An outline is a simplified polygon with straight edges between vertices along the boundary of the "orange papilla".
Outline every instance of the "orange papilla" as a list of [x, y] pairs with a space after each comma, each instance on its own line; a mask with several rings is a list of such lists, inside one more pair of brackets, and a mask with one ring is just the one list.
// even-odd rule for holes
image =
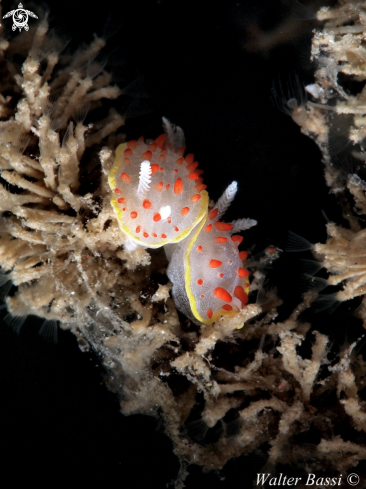
[[132, 211], [130, 214], [130, 217], [133, 219], [137, 218], [138, 215], [136, 211]]
[[155, 143], [156, 143], [158, 148], [161, 149], [162, 149], [165, 142], [167, 138], [167, 134], [165, 133], [163, 133], [156, 138]]
[[170, 187], [170, 184], [166, 184], [165, 187], [167, 191]]
[[158, 160], [160, 163], [164, 162], [165, 164], [166, 160], [166, 155], [164, 154], [160, 154], [158, 158]]
[[203, 246], [197, 246], [196, 250], [199, 252], [201, 252], [203, 248], [201, 247]]
[[222, 264], [222, 262], [218, 260], [214, 259], [211, 259], [209, 263], [209, 267], [212, 268], [217, 268], [221, 266]]
[[187, 164], [188, 165], [194, 162], [194, 154], [192, 153], [190, 153], [185, 156], [185, 160]]
[[206, 189], [207, 187], [207, 185], [203, 184], [198, 184], [194, 187], [198, 192], [202, 192], [201, 191]]
[[123, 161], [124, 164], [129, 164], [130, 165], [131, 164], [131, 160], [127, 157], [125, 157]]
[[212, 229], [212, 224], [210, 224], [206, 226], [205, 229], [206, 232], [210, 232]]
[[221, 237], [217, 237], [216, 236], [215, 241], [217, 244], [223, 243], [228, 241], [228, 238], [224, 237], [223, 237], [219, 236]]
[[194, 162], [186, 166], [187, 171], [191, 172], [195, 170], [197, 168], [198, 164], [198, 162]]
[[242, 278], [244, 278], [250, 275], [251, 274], [250, 271], [247, 270], [241, 267], [239, 267], [238, 270], [238, 276]]
[[194, 194], [191, 198], [190, 200], [194, 203], [196, 203], [199, 199], [200, 201], [201, 196], [200, 194]]
[[150, 209], [152, 205], [150, 201], [147, 199], [145, 199], [142, 204], [143, 208], [148, 209]]
[[121, 190], [119, 188], [115, 188], [114, 191], [116, 194], [120, 194], [121, 192]]
[[196, 174], [198, 173], [192, 172], [188, 174], [188, 178], [192, 180], [198, 180], [199, 178], [200, 177]]
[[226, 311], [232, 311], [232, 309], [233, 309], [231, 305], [227, 304], [226, 304], [222, 306], [222, 310], [223, 309]]
[[204, 170], [202, 169], [197, 168], [195, 171], [197, 174], [198, 175], [200, 175], [204, 174]]
[[235, 287], [234, 292], [234, 296], [238, 298], [241, 301], [242, 305], [246, 305], [248, 302], [248, 297], [244, 290], [242, 286], [239, 285]]
[[159, 183], [155, 185], [155, 189], [160, 192], [162, 189], [164, 185], [163, 182], [159, 182]]
[[151, 168], [151, 173], [153, 174], [159, 170], [160, 166], [157, 164], [150, 164]]
[[242, 261], [246, 259], [248, 256], [248, 251], [242, 251], [240, 252], [239, 253], [239, 257]]
[[206, 314], [209, 319], [211, 319], [213, 314], [213, 313], [212, 309], [210, 309], [206, 311]]
[[224, 273], [219, 273], [219, 277], [222, 278], [224, 277]]
[[203, 280], [202, 279], [198, 279], [197, 282], [198, 285], [202, 285], [203, 284]]
[[216, 287], [214, 290], [214, 296], [217, 298], [226, 302], [232, 302], [232, 297], [229, 292], [225, 289], [221, 287]]
[[232, 229], [233, 228], [233, 224], [226, 223], [218, 221], [214, 223], [215, 228], [219, 231], [228, 231]]
[[163, 233], [162, 235], [161, 233], [161, 238], [165, 239], [166, 237], [167, 239], [167, 235]]
[[180, 165], [183, 164], [184, 160], [184, 159], [185, 158], [181, 157], [177, 159], [176, 162], [176, 163]]
[[177, 150], [177, 154], [182, 155], [183, 155], [186, 148], [187, 147], [183, 146]]
[[164, 167], [160, 167], [160, 171], [164, 171]]
[[179, 232], [179, 228], [176, 226], [175, 225], [174, 230], [175, 232]]
[[121, 180], [125, 183], [131, 183], [131, 179], [127, 173], [123, 172], [122, 174], [121, 172]]
[[136, 140], [132, 140], [128, 142], [127, 143], [127, 148], [136, 149], [138, 145], [138, 142]]
[[210, 211], [209, 216], [208, 216], [210, 220], [211, 220], [215, 219], [218, 213], [218, 208], [214, 208], [214, 209]]
[[124, 156], [133, 156], [133, 152], [131, 148], [126, 148], [124, 151]]
[[147, 238], [149, 237], [149, 234], [146, 232], [144, 232], [143, 235], [146, 239]]
[[156, 233], [152, 233], [152, 236], [156, 238], [157, 236], [157, 234]]
[[170, 225], [171, 221], [171, 217], [168, 217], [167, 220], [167, 221]]
[[231, 240], [239, 245], [243, 240], [243, 237], [239, 235], [233, 235], [232, 237], [231, 235]]
[[154, 142], [150, 144], [147, 149], [153, 152], [155, 151], [157, 147], [157, 143]]
[[161, 219], [161, 215], [158, 213], [157, 213], [153, 216], [153, 220], [156, 222], [160, 221]]
[[141, 231], [141, 226], [137, 226], [135, 232], [138, 233]]
[[124, 198], [120, 198], [116, 201], [120, 204], [124, 203], [126, 199]]
[[181, 194], [183, 191], [183, 183], [181, 179], [182, 178], [177, 178], [174, 184], [174, 193], [177, 194]]
[[148, 150], [144, 152], [141, 157], [142, 159], [150, 161], [152, 157], [152, 152]]
[[163, 147], [162, 149], [161, 147], [161, 153], [167, 154], [165, 153], [167, 153], [167, 148]]
[[184, 216], [188, 214], [190, 210], [190, 208], [189, 207], [186, 207], [182, 208], [180, 212], [182, 216], [183, 215]]

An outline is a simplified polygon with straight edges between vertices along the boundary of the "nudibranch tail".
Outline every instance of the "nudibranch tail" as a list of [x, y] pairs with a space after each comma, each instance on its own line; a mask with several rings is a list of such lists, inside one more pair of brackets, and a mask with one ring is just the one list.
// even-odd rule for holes
[[172, 125], [164, 118], [164, 126], [168, 133], [160, 135], [156, 140], [149, 144], [145, 143], [142, 138], [121, 144], [116, 150], [114, 164], [109, 175], [109, 184], [113, 193], [111, 202], [117, 216], [120, 228], [131, 240], [145, 247], [155, 248], [163, 246], [169, 243], [177, 243], [187, 237], [207, 213], [208, 197], [198, 165], [192, 153], [184, 156], [184, 147], [179, 148], [172, 145], [184, 143], [183, 131], [178, 127]]

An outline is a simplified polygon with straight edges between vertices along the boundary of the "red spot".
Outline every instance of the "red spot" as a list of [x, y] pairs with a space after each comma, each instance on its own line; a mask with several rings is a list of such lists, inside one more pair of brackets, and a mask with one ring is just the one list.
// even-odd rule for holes
[[210, 232], [212, 229], [212, 224], [210, 224], [206, 226], [205, 229], [206, 232]]
[[148, 209], [150, 209], [152, 205], [150, 201], [146, 199], [145, 199], [142, 204], [143, 208]]
[[218, 213], [218, 209], [216, 208], [215, 208], [211, 211], [210, 211], [209, 215], [209, 219], [212, 220], [215, 218], [216, 218], [216, 217]]
[[137, 212], [133, 211], [130, 213], [130, 217], [133, 219], [137, 218], [138, 215]]
[[176, 225], [174, 228], [174, 231], [179, 232], [179, 229]]
[[191, 198], [190, 200], [194, 203], [195, 203], [200, 200], [201, 196], [200, 194], [194, 194]]
[[224, 274], [223, 273], [219, 273], [219, 277], [222, 278], [224, 277]]
[[177, 178], [174, 185], [174, 193], [177, 194], [181, 194], [183, 191], [183, 183], [181, 179], [182, 178]]
[[131, 160], [129, 158], [125, 157], [123, 161], [124, 164], [131, 164]]
[[228, 238], [224, 237], [217, 237], [216, 236], [215, 241], [217, 244], [227, 242], [228, 240]]
[[198, 162], [194, 162], [186, 166], [187, 171], [191, 172], [195, 170], [197, 168], [198, 164]]
[[174, 169], [174, 173], [178, 173], [178, 169]]
[[141, 226], [137, 226], [135, 232], [138, 233], [141, 231]]
[[156, 186], [155, 184], [155, 189], [160, 192], [162, 189], [164, 184], [162, 183], [164, 182], [159, 182]]
[[151, 168], [151, 173], [153, 174], [159, 170], [159, 165], [157, 164], [150, 164]]
[[232, 237], [231, 235], [231, 240], [239, 245], [243, 240], [243, 237], [239, 235], [233, 235]]
[[197, 246], [196, 250], [199, 252], [201, 252], [203, 248], [201, 247], [203, 246]]
[[246, 251], [243, 251], [239, 252], [239, 257], [242, 261], [246, 259], [248, 256], [248, 252]]
[[161, 238], [165, 239], [166, 237], [167, 239], [167, 235], [163, 233], [162, 235], [161, 233]]
[[128, 148], [124, 150], [124, 156], [133, 156], [133, 152], [131, 148]]
[[157, 234], [156, 233], [152, 233], [152, 236], [156, 238], [157, 236]]
[[146, 232], [144, 232], [143, 235], [146, 239], [147, 238], [149, 237], [149, 234]]
[[238, 270], [238, 276], [242, 278], [248, 277], [250, 275], [250, 271], [247, 270], [243, 268], [239, 267]]
[[232, 301], [232, 297], [228, 291], [221, 287], [218, 287], [214, 289], [214, 296], [217, 298], [226, 302], [230, 302]]
[[202, 285], [203, 284], [203, 280], [202, 279], [198, 279], [197, 282], [198, 285]]
[[194, 154], [192, 153], [190, 153], [185, 156], [185, 160], [188, 165], [194, 162]]
[[164, 154], [160, 154], [158, 158], [158, 160], [160, 163], [164, 162], [165, 164], [166, 160], [166, 155]]
[[124, 203], [126, 199], [124, 198], [119, 198], [117, 202], [120, 204]]
[[165, 153], [167, 153], [167, 147], [166, 149], [165, 147], [161, 149], [161, 153], [167, 154]]
[[125, 207], [121, 210], [125, 211], [126, 209], [126, 207]]
[[153, 216], [153, 220], [156, 222], [160, 221], [161, 219], [161, 215], [158, 213], [157, 213]]
[[272, 254], [273, 252], [274, 254], [275, 248], [276, 247], [271, 246], [270, 245], [267, 249], [268, 252]]
[[184, 160], [184, 159], [185, 158], [181, 157], [177, 159], [176, 162], [176, 163], [180, 165], [183, 164]]
[[149, 150], [153, 152], [156, 150], [157, 146], [158, 145], [154, 142], [152, 143], [148, 146], [148, 150]]
[[229, 260], [228, 263], [231, 264], [232, 264], [232, 260]]
[[197, 173], [193, 172], [188, 174], [188, 178], [192, 180], [198, 180], [199, 176], [198, 177]]
[[233, 228], [233, 224], [226, 223], [218, 221], [214, 223], [215, 227], [218, 231], [228, 231], [232, 229]]
[[222, 306], [222, 310], [223, 309], [226, 311], [231, 311], [233, 309], [231, 305], [227, 304], [226, 304]]
[[198, 184], [193, 188], [196, 188], [198, 192], [202, 192], [201, 191], [206, 189], [207, 187], [207, 185], [203, 184]]
[[167, 221], [170, 225], [171, 221], [171, 217], [168, 217], [167, 220]]
[[234, 292], [235, 297], [236, 297], [241, 301], [242, 305], [243, 306], [247, 304], [248, 302], [248, 297], [244, 290], [242, 286], [239, 285], [235, 287]]
[[190, 210], [190, 208], [189, 207], [186, 207], [182, 208], [180, 212], [182, 216], [183, 215], [184, 216], [188, 214]]
[[158, 148], [161, 149], [162, 149], [168, 134], [164, 133], [162, 134], [156, 138], [155, 143], [156, 143]]
[[116, 194], [120, 194], [121, 192], [121, 190], [117, 188], [116, 187], [114, 191]]
[[210, 320], [212, 317], [213, 313], [211, 309], [210, 309], [206, 311], [206, 314]]
[[121, 180], [126, 183], [131, 183], [131, 179], [127, 173], [123, 172], [121, 175]]
[[164, 171], [164, 168], [162, 167], [160, 167], [160, 171]]
[[177, 150], [177, 154], [182, 155], [183, 155], [186, 148], [187, 147], [183, 146]]
[[170, 184], [166, 184], [165, 187], [167, 191], [170, 187]]
[[136, 140], [130, 140], [132, 141], [127, 142], [127, 148], [135, 149], [137, 148], [138, 144]]
[[141, 157], [142, 159], [150, 161], [152, 157], [152, 152], [150, 151], [145, 151], [142, 155]]
[[211, 259], [209, 263], [210, 268], [217, 268], [221, 266], [222, 264], [222, 262], [218, 260], [214, 259]]
[[201, 298], [204, 298], [206, 296], [203, 294], [202, 293]]

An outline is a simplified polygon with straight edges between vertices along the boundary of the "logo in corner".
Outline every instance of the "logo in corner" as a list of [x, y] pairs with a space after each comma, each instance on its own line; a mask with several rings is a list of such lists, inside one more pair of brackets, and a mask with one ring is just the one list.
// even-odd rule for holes
[[13, 17], [13, 23], [12, 30], [15, 31], [18, 27], [20, 32], [21, 31], [23, 27], [27, 32], [29, 30], [28, 21], [28, 16], [38, 19], [38, 16], [36, 15], [32, 12], [28, 10], [24, 9], [22, 3], [19, 3], [18, 8], [18, 9], [10, 11], [3, 16], [3, 19], [7, 18], [11, 16]]

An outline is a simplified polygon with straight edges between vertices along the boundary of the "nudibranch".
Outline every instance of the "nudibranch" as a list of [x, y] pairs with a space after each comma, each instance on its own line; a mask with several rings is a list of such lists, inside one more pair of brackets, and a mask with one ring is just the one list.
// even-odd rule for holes
[[237, 183], [233, 182], [225, 191], [214, 207], [209, 209], [205, 217], [186, 240], [168, 249], [167, 255], [170, 262], [167, 272], [169, 278], [173, 284], [173, 298], [178, 309], [195, 322], [210, 324], [217, 320], [222, 315], [234, 315], [248, 303], [249, 279], [250, 272], [244, 267], [243, 262], [248, 256], [247, 251], [239, 251], [238, 246], [242, 241], [243, 237], [235, 233], [255, 225], [256, 221], [249, 219], [241, 219], [228, 224], [219, 220], [232, 201], [237, 191]]
[[162, 119], [166, 132], [149, 144], [145, 143], [142, 138], [119, 145], [116, 150], [114, 163], [109, 174], [109, 182], [112, 192], [111, 203], [117, 215], [120, 228], [133, 242], [145, 247], [156, 248], [163, 246], [169, 243], [176, 243], [186, 238], [204, 217], [207, 212], [208, 202], [208, 196], [201, 175], [203, 171], [199, 169], [193, 154], [184, 155], [185, 146], [180, 147], [184, 141], [183, 131], [178, 127], [172, 126], [167, 119]]

